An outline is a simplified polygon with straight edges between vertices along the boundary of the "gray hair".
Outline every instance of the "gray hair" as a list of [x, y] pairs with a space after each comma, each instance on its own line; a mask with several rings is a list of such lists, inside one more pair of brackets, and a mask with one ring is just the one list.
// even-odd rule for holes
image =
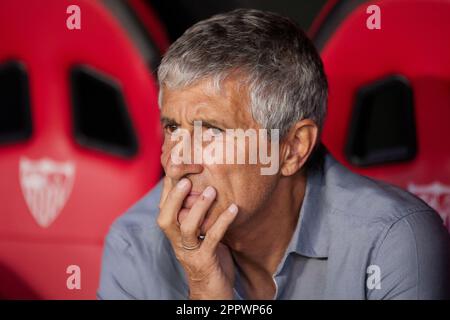
[[251, 9], [238, 9], [230, 12], [216, 15], [206, 20], [201, 21], [191, 27], [178, 39], [172, 44], [162, 60], [158, 70], [158, 78], [160, 86], [160, 101], [164, 85], [171, 89], [190, 86], [201, 80], [210, 79], [217, 89], [226, 77], [237, 71], [245, 77], [248, 86], [252, 117], [265, 129], [279, 129], [280, 137], [284, 137], [294, 123], [302, 119], [308, 118], [313, 120], [321, 131], [326, 113], [328, 86], [321, 59], [313, 44], [299, 27], [290, 19], [274, 13]]

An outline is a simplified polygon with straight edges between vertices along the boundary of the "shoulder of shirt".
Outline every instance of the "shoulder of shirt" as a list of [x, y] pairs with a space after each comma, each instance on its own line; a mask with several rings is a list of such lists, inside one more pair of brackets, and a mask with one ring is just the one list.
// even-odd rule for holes
[[[327, 212], [326, 226], [330, 233], [330, 242], [349, 244], [360, 238], [361, 245], [368, 244], [379, 246], [388, 235], [394, 232], [403, 239], [413, 239], [420, 234], [435, 234], [436, 238], [443, 238], [446, 233], [442, 220], [438, 213], [421, 199], [409, 192], [396, 186], [355, 173], [351, 171], [337, 161], [331, 156], [327, 156], [323, 169], [322, 182], [319, 189], [321, 193], [318, 209]], [[400, 223], [407, 224], [409, 228], [393, 228]], [[422, 236], [416, 241], [425, 241]], [[421, 220], [422, 224], [413, 223]]]
[[330, 157], [326, 160], [324, 180], [321, 187], [326, 195], [324, 200], [330, 207], [334, 215], [353, 217], [355, 219], [369, 223], [378, 222], [389, 224], [419, 212], [429, 213], [433, 215], [438, 215], [430, 206], [421, 199], [409, 192], [396, 186], [352, 172], [334, 159]]
[[164, 234], [157, 224], [156, 219], [159, 213], [159, 206], [158, 208], [161, 192], [162, 182], [159, 182], [147, 193], [114, 221], [109, 230], [107, 237], [111, 238], [120, 239], [130, 245], [137, 241], [142, 243], [142, 241], [151, 245], [159, 245], [167, 239]]
[[[322, 172], [314, 187], [316, 196], [312, 199], [314, 204], [308, 211], [314, 211], [314, 217], [322, 222], [311, 222], [314, 236], [309, 236], [310, 243], [314, 244], [313, 251], [325, 256], [338, 252], [340, 256], [350, 256], [352, 251], [358, 257], [362, 252], [366, 252], [373, 258], [377, 255], [386, 239], [390, 241], [395, 238], [397, 247], [406, 250], [417, 247], [421, 247], [433, 243], [435, 248], [439, 248], [449, 243], [449, 237], [437, 212], [422, 200], [409, 192], [393, 185], [352, 172], [328, 154], [322, 168]], [[436, 249], [434, 254], [439, 254], [444, 251]]]

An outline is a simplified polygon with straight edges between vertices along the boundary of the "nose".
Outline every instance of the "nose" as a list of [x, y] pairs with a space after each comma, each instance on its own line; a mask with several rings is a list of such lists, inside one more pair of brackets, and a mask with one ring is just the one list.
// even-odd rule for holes
[[167, 176], [176, 181], [178, 181], [184, 177], [187, 176], [196, 174], [200, 174], [203, 170], [203, 165], [201, 164], [183, 164], [185, 163], [177, 164], [174, 163], [169, 159], [166, 166], [164, 166], [164, 169]]
[[200, 174], [204, 168], [202, 162], [193, 161], [194, 159], [193, 154], [187, 158], [190, 161], [182, 161], [181, 162], [179, 158], [176, 162], [172, 157], [171, 151], [174, 146], [171, 144], [165, 144], [163, 147], [161, 157], [161, 163], [164, 169], [166, 175], [173, 180], [177, 181], [186, 176], [196, 174]]

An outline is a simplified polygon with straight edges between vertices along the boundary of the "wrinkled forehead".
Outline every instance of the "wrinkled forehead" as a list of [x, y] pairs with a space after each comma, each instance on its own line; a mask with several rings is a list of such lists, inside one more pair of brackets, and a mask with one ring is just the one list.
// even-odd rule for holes
[[171, 88], [163, 86], [160, 99], [161, 117], [170, 118], [174, 120], [178, 123], [185, 121], [190, 122], [197, 120], [213, 120], [222, 122], [230, 128], [241, 128], [258, 127], [252, 116], [249, 100], [248, 87], [238, 78], [226, 78], [218, 86], [212, 80], [206, 79], [189, 86], [180, 88]]

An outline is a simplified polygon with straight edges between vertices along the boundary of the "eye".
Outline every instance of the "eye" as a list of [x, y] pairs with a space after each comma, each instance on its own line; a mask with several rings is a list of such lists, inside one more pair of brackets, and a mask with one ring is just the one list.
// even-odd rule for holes
[[223, 134], [221, 133], [225, 132], [221, 129], [216, 127], [208, 126], [206, 126], [208, 132], [209, 130], [209, 133], [213, 136], [219, 136]]
[[164, 126], [164, 130], [168, 133], [171, 134], [176, 133], [174, 132], [178, 129], [178, 125], [172, 124], [167, 124]]

